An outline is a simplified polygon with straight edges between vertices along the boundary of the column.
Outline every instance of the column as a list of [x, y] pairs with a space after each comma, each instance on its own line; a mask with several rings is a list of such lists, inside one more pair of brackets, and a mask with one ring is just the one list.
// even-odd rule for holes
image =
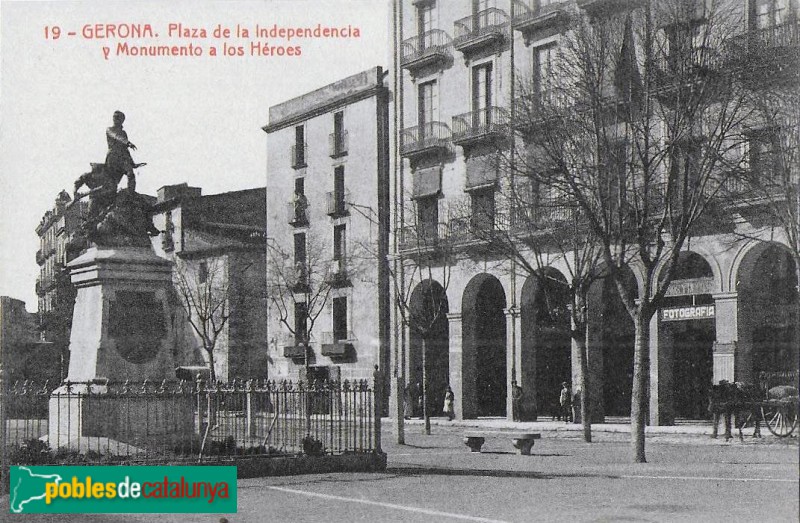
[[447, 316], [449, 328], [449, 363], [450, 385], [454, 393], [455, 401], [454, 407], [456, 416], [456, 419], [464, 419], [470, 417], [474, 417], [475, 407], [474, 399], [465, 396], [463, 377], [465, 374], [469, 376], [465, 369], [462, 346], [462, 313], [448, 313]]
[[736, 372], [737, 363], [736, 358], [738, 341], [738, 293], [730, 292], [712, 295], [715, 301], [715, 316], [716, 338], [713, 348], [713, 380], [715, 384], [723, 380], [731, 382], [749, 377], [739, 376], [740, 372]]
[[660, 328], [659, 311], [656, 311], [650, 321], [649, 358], [649, 424], [655, 426], [674, 425], [674, 407], [673, 393], [674, 389], [673, 370], [673, 344], [669, 330]]
[[520, 309], [515, 307], [504, 309], [507, 323], [506, 327], [507, 383], [507, 394], [506, 403], [507, 419], [512, 421], [513, 417], [512, 390], [512, 381], [516, 380], [518, 384], [521, 383], [521, 334]]

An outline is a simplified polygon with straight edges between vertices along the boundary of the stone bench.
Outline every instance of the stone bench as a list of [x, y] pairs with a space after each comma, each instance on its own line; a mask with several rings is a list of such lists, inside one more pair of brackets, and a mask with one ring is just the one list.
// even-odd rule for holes
[[517, 433], [511, 435], [513, 446], [519, 450], [521, 455], [530, 455], [532, 447], [534, 446], [535, 440], [541, 438], [541, 433]]
[[478, 433], [465, 433], [464, 436], [463, 441], [471, 450], [471, 452], [480, 452], [481, 448], [485, 441], [484, 436]]

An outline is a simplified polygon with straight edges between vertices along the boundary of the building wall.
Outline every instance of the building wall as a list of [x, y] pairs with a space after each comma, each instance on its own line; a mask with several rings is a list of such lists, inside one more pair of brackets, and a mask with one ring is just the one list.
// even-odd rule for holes
[[[441, 188], [438, 199], [439, 221], [446, 225], [466, 209], [467, 158], [491, 150], [492, 145], [458, 145], [450, 138], [436, 151], [412, 154], [403, 151], [403, 133], [419, 124], [420, 85], [434, 80], [438, 85], [438, 120], [455, 132], [455, 117], [472, 109], [473, 67], [492, 63], [494, 93], [492, 104], [511, 110], [511, 87], [515, 80], [525, 81], [532, 75], [535, 49], [558, 41], [566, 27], [542, 15], [536, 31], [522, 31], [506, 26], [502, 40], [465, 52], [454, 48], [455, 22], [472, 14], [472, 2], [419, 2], [399, 0], [397, 55], [402, 96], [399, 92], [395, 108], [402, 116], [395, 139], [399, 144], [400, 158], [395, 158], [395, 176], [402, 193], [395, 197], [403, 207], [404, 219], [395, 221], [395, 239], [408, 267], [428, 268], [410, 249], [402, 250], [404, 228], [415, 227], [414, 180], [415, 172], [433, 167], [441, 167]], [[462, 249], [450, 253], [450, 268], [443, 263], [434, 267], [432, 278], [447, 288], [448, 322], [449, 381], [456, 395], [456, 413], [463, 418], [479, 416], [485, 402], [480, 396], [479, 377], [482, 369], [475, 364], [482, 347], [475, 348], [473, 314], [475, 295], [471, 284], [497, 279], [505, 295], [506, 416], [511, 417], [511, 381], [517, 379], [523, 387], [530, 411], [558, 396], [558, 390], [542, 390], [536, 374], [537, 359], [522, 344], [523, 333], [533, 320], [519, 313], [525, 298], [522, 290], [529, 277], [492, 250]], [[752, 358], [754, 325], [742, 316], [752, 314], [748, 305], [740, 301], [742, 282], [759, 281], [759, 272], [753, 268], [757, 254], [771, 244], [779, 248], [768, 253], [786, 252], [787, 239], [774, 230], [764, 230], [744, 218], [738, 223], [736, 233], [705, 233], [691, 239], [685, 250], [698, 253], [709, 265], [713, 274], [713, 289], [699, 297], [715, 304], [715, 319], [681, 322], [711, 326], [713, 345], [708, 371], [716, 384], [720, 379], [754, 381]], [[675, 416], [675, 343], [656, 314], [651, 324], [650, 421], [654, 424], [672, 424]], [[620, 316], [612, 319], [596, 314], [590, 322], [589, 340], [600, 343], [589, 355], [590, 387], [595, 402], [593, 418], [599, 421], [612, 407], [603, 400], [618, 384], [608, 382], [608, 375], [624, 376], [624, 369], [612, 375], [604, 365], [618, 360], [609, 359], [600, 337], [609, 322], [626, 323], [630, 319]], [[407, 50], [419, 45], [419, 16], [427, 6], [433, 6], [432, 27], [447, 32], [444, 57], [431, 65], [417, 67], [407, 57]], [[411, 383], [415, 374], [413, 329], [401, 326], [398, 314], [394, 353], [401, 357], [399, 374]], [[731, 2], [728, 21], [744, 32], [748, 26], [746, 2]], [[575, 13], [580, 8], [570, 1], [546, 6], [541, 15], [563, 9], [564, 14]], [[573, 349], [564, 379], [578, 385], [577, 357]], [[511, 18], [522, 2], [497, 1], [490, 3]], [[555, 253], [547, 264], [568, 278], [570, 273]], [[429, 274], [409, 271], [417, 280], [404, 284], [411, 289]], [[673, 303], [692, 298], [677, 291]], [[641, 282], [639, 268], [633, 267], [634, 277]], [[751, 293], [763, 285], [749, 283]], [[794, 305], [787, 305], [789, 316]], [[583, 5], [604, 2], [579, 2]], [[540, 410], [539, 415], [551, 413]]]
[[[263, 129], [268, 133], [267, 210], [268, 250], [293, 256], [293, 242], [295, 233], [306, 233], [310, 271], [327, 272], [333, 261], [334, 226], [345, 225], [347, 270], [350, 284], [332, 289], [311, 333], [314, 368], [327, 369], [330, 378], [351, 379], [367, 379], [372, 377], [374, 367], [388, 360], [388, 345], [381, 340], [381, 315], [388, 314], [387, 293], [378, 292], [380, 282], [378, 264], [381, 233], [386, 236], [386, 226], [380, 227], [379, 213], [388, 213], [388, 176], [387, 92], [383, 86], [383, 70], [379, 66], [271, 108], [269, 124]], [[270, 379], [299, 379], [306, 363], [302, 358], [285, 358], [283, 348], [295, 344], [288, 329], [280, 323], [277, 308], [271, 303], [269, 316]], [[352, 332], [351, 348], [342, 356], [322, 355], [323, 344], [331, 341], [333, 327], [333, 299], [347, 298], [347, 329]], [[328, 196], [334, 189], [334, 173], [337, 168], [344, 168], [346, 216], [334, 218], [328, 214]], [[296, 226], [289, 223], [293, 213], [295, 181], [304, 178], [304, 192], [308, 208], [308, 225]], [[334, 115], [343, 112], [344, 129], [347, 134], [347, 154], [331, 157], [330, 136], [334, 131]], [[304, 126], [305, 141], [307, 145], [306, 167], [293, 168], [291, 150], [296, 141], [296, 126]], [[267, 264], [268, 280], [275, 277], [275, 271]], [[294, 322], [291, 306], [289, 322]], [[381, 360], [381, 349], [386, 354]]]

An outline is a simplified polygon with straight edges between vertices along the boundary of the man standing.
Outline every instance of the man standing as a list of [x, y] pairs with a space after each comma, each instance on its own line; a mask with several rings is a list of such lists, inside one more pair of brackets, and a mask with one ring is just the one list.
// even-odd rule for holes
[[125, 119], [125, 115], [120, 111], [115, 111], [113, 115], [113, 126], [106, 129], [106, 136], [109, 149], [106, 158], [105, 164], [109, 174], [113, 177], [118, 180], [125, 174], [128, 179], [128, 188], [131, 192], [135, 192], [136, 185], [134, 169], [140, 165], [135, 165], [128, 149], [136, 150], [136, 146], [128, 140], [127, 134], [123, 128], [123, 123]]
[[571, 398], [571, 394], [568, 382], [562, 382], [562, 388], [560, 394], [559, 402], [561, 407], [561, 412], [565, 423], [569, 423], [572, 419]]

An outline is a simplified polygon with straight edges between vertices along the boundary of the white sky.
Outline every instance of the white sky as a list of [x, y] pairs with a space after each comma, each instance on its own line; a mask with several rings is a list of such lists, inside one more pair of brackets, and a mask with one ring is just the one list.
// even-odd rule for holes
[[[262, 186], [266, 183], [266, 135], [260, 128], [268, 122], [268, 107], [371, 67], [389, 65], [389, 1], [375, 0], [196, 1], [130, 2], [38, 2], [2, 0], [0, 10], [0, 294], [24, 300], [29, 311], [36, 311], [35, 281], [39, 271], [34, 257], [40, 243], [34, 229], [61, 189], [71, 192], [74, 180], [89, 169], [89, 162], [103, 162], [106, 154], [105, 128], [111, 125], [111, 114], [118, 109], [126, 113], [125, 130], [139, 151], [131, 151], [135, 161], [148, 163], [137, 175], [137, 191], [153, 195], [163, 185], [187, 182], [209, 194]], [[237, 23], [247, 27], [280, 25], [289, 26], [359, 26], [361, 38], [284, 41], [268, 40], [273, 45], [302, 45], [302, 57], [185, 58], [181, 57], [103, 57], [102, 46], [115, 47], [118, 40], [88, 40], [81, 37], [82, 25], [100, 23], [151, 23], [161, 44], [186, 45], [190, 40], [167, 39], [167, 25], [173, 22], [210, 31], [218, 24], [235, 28]], [[59, 25], [63, 35], [57, 40], [45, 40], [44, 27]], [[206, 48], [222, 43], [210, 38], [191, 41]], [[230, 40], [232, 45], [243, 45], [249, 54], [249, 42]], [[157, 42], [128, 40], [130, 46]], [[66, 31], [76, 31], [78, 36], [67, 37]]]

